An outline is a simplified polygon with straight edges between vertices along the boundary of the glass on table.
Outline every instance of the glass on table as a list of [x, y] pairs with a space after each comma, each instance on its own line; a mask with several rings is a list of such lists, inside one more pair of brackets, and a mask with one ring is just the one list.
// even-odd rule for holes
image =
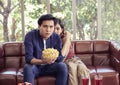
[[102, 85], [103, 76], [101, 75], [95, 75], [94, 80], [94, 85]]
[[85, 76], [83, 76], [81, 77], [82, 81], [82, 85], [88, 85], [89, 82], [89, 78]]

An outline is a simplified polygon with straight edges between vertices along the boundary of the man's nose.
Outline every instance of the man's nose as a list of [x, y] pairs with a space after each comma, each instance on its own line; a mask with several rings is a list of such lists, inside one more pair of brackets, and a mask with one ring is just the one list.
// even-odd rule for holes
[[49, 27], [48, 26], [47, 31], [50, 31], [51, 28]]

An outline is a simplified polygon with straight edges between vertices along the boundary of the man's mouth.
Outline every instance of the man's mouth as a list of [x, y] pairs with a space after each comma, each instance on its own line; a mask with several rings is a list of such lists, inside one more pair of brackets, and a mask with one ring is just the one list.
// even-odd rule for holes
[[50, 33], [46, 33], [46, 35], [50, 35]]

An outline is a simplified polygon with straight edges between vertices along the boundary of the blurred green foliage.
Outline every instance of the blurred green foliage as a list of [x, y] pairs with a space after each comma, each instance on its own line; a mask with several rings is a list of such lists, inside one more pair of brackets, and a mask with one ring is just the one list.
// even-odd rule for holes
[[[95, 40], [93, 39], [98, 39], [97, 34], [99, 31], [97, 28], [97, 5], [98, 5], [96, 0], [76, 0], [76, 7], [77, 15], [76, 19], [77, 23], [77, 32], [76, 30], [77, 39], [82, 40], [90, 39]], [[102, 35], [102, 39], [113, 40], [115, 40], [120, 41], [120, 35], [119, 37], [120, 27], [120, 0], [102, 0], [102, 8], [101, 6], [102, 12]], [[24, 5], [25, 11], [24, 9], [25, 21], [25, 33], [26, 33], [31, 30], [37, 28], [37, 21], [40, 15], [48, 13], [47, 12], [47, 8], [46, 3], [47, 5], [47, 0], [25, 0]], [[64, 23], [65, 27], [65, 30], [69, 30], [73, 35], [74, 30], [72, 27], [72, 0], [50, 0], [51, 14], [59, 18], [61, 18]], [[22, 40], [22, 36], [21, 19], [21, 14], [20, 5], [19, 5], [10, 13], [9, 17], [9, 21], [7, 22], [10, 22], [8, 25], [9, 29], [9, 34], [10, 32], [10, 27], [12, 23], [11, 23], [11, 18], [15, 18], [16, 22], [16, 27], [15, 34], [17, 41], [21, 41]], [[3, 30], [2, 23], [0, 23], [0, 41], [4, 41], [3, 38]], [[20, 1], [18, 0], [11, 0], [12, 2], [11, 6], [12, 5], [16, 5], [14, 4]], [[1, 15], [0, 16], [0, 22], [3, 19]], [[0, 9], [2, 12], [1, 6]]]

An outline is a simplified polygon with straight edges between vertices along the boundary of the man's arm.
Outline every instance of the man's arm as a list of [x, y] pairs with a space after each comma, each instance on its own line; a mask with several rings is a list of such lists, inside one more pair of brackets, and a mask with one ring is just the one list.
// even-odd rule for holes
[[30, 32], [27, 34], [26, 34], [24, 42], [25, 50], [25, 57], [26, 63], [27, 63], [31, 64], [31, 60], [34, 58], [33, 53], [33, 49], [32, 38], [32, 34], [31, 36]]

